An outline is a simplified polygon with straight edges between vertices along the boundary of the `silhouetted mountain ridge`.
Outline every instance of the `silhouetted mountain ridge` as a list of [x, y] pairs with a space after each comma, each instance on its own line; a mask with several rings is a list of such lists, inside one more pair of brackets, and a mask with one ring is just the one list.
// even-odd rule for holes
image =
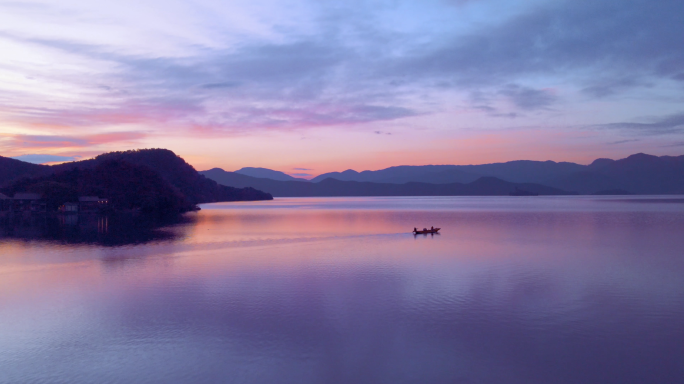
[[267, 178], [275, 180], [284, 181], [307, 181], [309, 180], [294, 177], [287, 174], [283, 172], [273, 170], [265, 168], [251, 167], [244, 167], [234, 172], [250, 176], [260, 178]]
[[619, 160], [600, 159], [587, 166], [585, 171], [562, 175], [550, 180], [545, 184], [559, 188], [572, 188], [584, 194], [594, 194], [604, 190], [621, 190], [633, 194], [684, 194], [684, 156], [665, 156], [661, 157], [639, 153]]
[[[170, 206], [181, 211], [186, 210], [191, 206], [202, 203], [224, 201], [263, 200], [273, 199], [271, 195], [250, 187], [238, 188], [221, 185], [201, 175], [189, 164], [169, 150], [163, 149], [143, 149], [129, 151], [105, 153], [92, 159], [50, 166], [34, 165], [15, 160], [8, 162], [6, 158], [0, 158], [0, 165], [4, 166], [0, 175], [8, 175], [3, 189], [11, 194], [30, 190], [43, 193], [54, 193], [55, 188], [65, 193], [91, 193], [106, 197], [110, 194], [120, 194], [119, 187], [135, 190], [156, 202], [145, 205], [130, 202], [138, 201], [130, 194], [125, 200], [139, 208], [143, 206], [162, 208], [162, 200], [174, 201]], [[111, 173], [108, 180], [107, 172], [102, 171], [105, 164], [114, 170], [127, 169], [130, 173], [130, 177], [126, 178], [124, 173]], [[98, 185], [110, 185], [98, 193]], [[112, 184], [110, 179], [116, 179], [116, 185]], [[144, 186], [152, 192], [146, 194]], [[27, 171], [22, 174], [18, 169]], [[128, 203], [121, 203], [122, 208]], [[24, 178], [17, 179], [18, 175]]]
[[335, 172], [323, 174], [316, 177], [311, 180], [313, 182], [319, 182], [328, 178], [332, 178], [343, 181], [354, 181], [402, 184], [409, 182], [420, 182], [440, 184], [441, 183], [452, 183], [457, 182], [464, 183], [468, 183], [478, 179], [482, 175], [472, 174], [458, 169], [458, 166], [450, 165], [439, 165], [409, 166], [404, 165], [387, 168], [382, 170], [357, 172], [351, 169], [343, 172]]
[[[549, 187], [550, 194], [578, 192], [582, 194], [595, 194], [615, 191], [632, 194], [684, 194], [684, 156], [654, 156], [642, 153], [635, 154], [619, 160], [600, 158], [587, 165], [565, 162], [520, 160], [511, 162], [476, 165], [449, 165], [397, 166], [375, 171], [358, 172], [350, 169], [343, 172], [333, 172], [317, 176], [312, 182], [295, 178], [284, 173], [263, 168], [244, 168], [236, 172], [226, 172], [217, 168], [199, 173], [191, 166], [169, 150], [154, 149], [138, 151], [114, 152], [98, 156], [94, 159], [51, 166], [37, 165], [0, 157], [0, 184], [21, 176], [39, 176], [75, 168], [91, 168], [106, 160], [119, 160], [148, 167], [158, 173], [191, 201], [196, 203], [231, 199], [250, 199], [248, 189], [245, 196], [235, 198], [235, 191], [222, 190], [211, 178], [224, 185], [239, 188], [252, 187], [273, 193], [277, 196], [360, 196], [364, 193], [393, 196], [404, 195], [474, 194], [503, 193], [492, 180], [486, 190], [471, 184], [484, 178], [495, 178], [506, 183], [512, 189], [516, 187], [527, 190], [524, 185], [532, 184]], [[328, 183], [322, 187], [311, 187], [330, 179], [343, 182], [382, 184], [383, 186], [360, 184], [335, 184], [341, 191], [333, 191]], [[454, 186], [457, 184], [469, 185], [468, 188]], [[437, 185], [449, 185], [442, 188]]]
[[412, 182], [401, 184], [348, 181], [327, 178], [317, 183], [294, 181], [280, 181], [263, 178], [254, 178], [233, 172], [228, 172], [219, 168], [215, 168], [201, 173], [221, 184], [239, 187], [249, 185], [268, 192], [277, 197], [354, 196], [456, 196], [479, 195], [507, 195], [517, 187], [526, 190], [543, 195], [565, 195], [573, 193], [554, 188], [532, 183], [513, 183], [492, 177], [483, 177], [468, 184], [460, 183], [438, 184]]
[[44, 196], [47, 206], [47, 211], [52, 212], [57, 211], [59, 207], [65, 203], [78, 201], [79, 196], [103, 196], [109, 199], [107, 209], [118, 211], [138, 210], [147, 213], [177, 213], [191, 210], [196, 206], [188, 198], [166, 181], [156, 172], [147, 167], [133, 164], [117, 159], [110, 159], [98, 163], [93, 167], [84, 168], [76, 167], [48, 175], [31, 178], [24, 178], [3, 189], [6, 194], [11, 196], [18, 192], [33, 192]]
[[655, 156], [639, 153], [620, 160], [600, 158], [587, 165], [565, 162], [520, 160], [511, 162], [476, 165], [446, 165], [400, 166], [374, 171], [357, 172], [352, 170], [322, 174], [311, 180], [316, 183], [329, 178], [347, 181], [353, 181], [402, 184], [409, 182], [420, 182], [437, 184], [462, 183], [470, 183], [482, 177], [494, 177], [513, 183], [533, 183], [545, 185], [568, 191], [577, 191], [583, 194], [592, 194], [604, 191], [619, 190], [635, 194], [684, 194], [684, 156]]
[[92, 159], [55, 165], [53, 169], [57, 172], [70, 169], [75, 167], [92, 168], [106, 161], [117, 160], [147, 167], [156, 172], [184, 195], [193, 204], [222, 201], [253, 200], [267, 199], [269, 197], [256, 190], [250, 189], [240, 191], [226, 188], [207, 178], [198, 173], [190, 164], [170, 150], [164, 149], [144, 149], [128, 151], [105, 153]]
[[320, 175], [312, 179], [313, 182], [319, 182], [327, 178], [334, 178], [339, 180], [352, 181], [387, 182], [400, 184], [412, 181], [417, 181], [435, 183], [451, 183], [455, 182], [468, 183], [484, 176], [495, 177], [512, 182], [540, 182], [561, 174], [569, 173], [583, 170], [587, 166], [566, 162], [517, 160], [504, 163], [497, 163], [477, 165], [449, 165], [397, 166], [375, 171], [369, 171], [357, 172], [353, 170], [349, 170], [342, 172], [333, 172]]
[[0, 156], [0, 186], [5, 185], [20, 178], [37, 176], [52, 173], [50, 166], [34, 164], [6, 157]]

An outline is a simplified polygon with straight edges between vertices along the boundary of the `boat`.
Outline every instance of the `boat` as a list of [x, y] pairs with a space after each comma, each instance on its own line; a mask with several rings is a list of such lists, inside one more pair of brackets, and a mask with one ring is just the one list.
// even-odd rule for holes
[[416, 234], [433, 234], [438, 233], [438, 231], [442, 228], [432, 228], [434, 229], [416, 230], [414, 229], [413, 233]]

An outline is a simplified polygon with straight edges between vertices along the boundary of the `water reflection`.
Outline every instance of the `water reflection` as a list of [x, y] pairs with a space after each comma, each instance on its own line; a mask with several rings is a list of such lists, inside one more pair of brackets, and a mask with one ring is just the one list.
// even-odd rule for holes
[[54, 215], [38, 214], [9, 214], [0, 216], [0, 241], [31, 241], [54, 242], [65, 244], [88, 244], [108, 246], [118, 246], [145, 243], [149, 242], [174, 240], [180, 237], [180, 234], [167, 230], [169, 226], [191, 223], [193, 215], [159, 217], [122, 213], [105, 215], [93, 214], [58, 214]]
[[[675, 383], [684, 377], [684, 280], [684, 213], [676, 203], [670, 210], [651, 204], [605, 203], [608, 207], [577, 199], [555, 200], [532, 210], [521, 210], [516, 200], [498, 199], [443, 202], [442, 209], [415, 209], [422, 204], [411, 199], [378, 203], [352, 199], [348, 210], [340, 200], [322, 202], [299, 200], [275, 201], [279, 209], [258, 208], [262, 203], [213, 205], [164, 230], [176, 234], [173, 241], [148, 242], [119, 247], [55, 245], [49, 242], [0, 244], [0, 370], [10, 382], [105, 382], [176, 383], [191, 382], [278, 383]], [[409, 232], [416, 226], [434, 225], [442, 228], [439, 236], [414, 236]], [[94, 232], [108, 227], [97, 223]]]

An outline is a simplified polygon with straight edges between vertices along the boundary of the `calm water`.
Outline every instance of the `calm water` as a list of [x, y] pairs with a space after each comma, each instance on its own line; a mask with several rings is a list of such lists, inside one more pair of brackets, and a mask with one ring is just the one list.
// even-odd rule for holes
[[[56, 225], [65, 235], [53, 236], [55, 223], [13, 224], [0, 239], [0, 383], [590, 383], [684, 383], [684, 204], [675, 197], [623, 198], [563, 197], [455, 197], [451, 198], [371, 198], [277, 199], [271, 202], [211, 204], [182, 221], [159, 230], [134, 231], [144, 238], [112, 237], [122, 223], [95, 217], [64, 220]], [[443, 228], [440, 235], [413, 236], [409, 230], [432, 225]]]

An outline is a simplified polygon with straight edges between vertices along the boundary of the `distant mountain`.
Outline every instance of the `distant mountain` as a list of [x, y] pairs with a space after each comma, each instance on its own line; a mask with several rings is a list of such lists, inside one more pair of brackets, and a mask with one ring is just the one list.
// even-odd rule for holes
[[265, 168], [245, 167], [241, 169], [234, 172], [237, 173], [253, 177], [260, 178], [266, 178], [274, 180], [285, 181], [309, 181], [301, 178], [296, 178], [279, 171], [277, 171]]
[[609, 162], [592, 163], [588, 168], [594, 173], [607, 176], [616, 182], [612, 188], [622, 189], [635, 194], [684, 194], [684, 156], [664, 156], [660, 157], [639, 153], [620, 160]]
[[4, 185], [23, 177], [29, 177], [43, 175], [51, 173], [51, 168], [48, 166], [35, 164], [0, 156], [0, 186]]
[[397, 166], [375, 171], [369, 171], [357, 172], [353, 170], [347, 170], [343, 172], [335, 172], [323, 174], [316, 177], [311, 180], [313, 182], [319, 182], [328, 178], [331, 178], [343, 181], [351, 181], [370, 182], [402, 184], [409, 182], [418, 182], [433, 183], [437, 184], [458, 182], [463, 183], [468, 183], [478, 179], [481, 175], [473, 174], [460, 170], [459, 166], [451, 165], [427, 165], [425, 166]]
[[330, 178], [342, 181], [368, 181], [360, 174], [364, 173], [368, 174], [370, 173], [381, 172], [379, 171], [365, 171], [361, 172], [361, 173], [351, 169], [341, 172], [335, 172], [325, 173], [315, 177], [310, 180], [316, 183], [326, 179]]
[[440, 171], [414, 175], [398, 175], [394, 177], [385, 178], [380, 182], [389, 183], [393, 183], [400, 184], [410, 182], [418, 182], [439, 184], [460, 183], [470, 183], [482, 177], [482, 176], [476, 174], [465, 172], [456, 168], [454, 169], [445, 169]]
[[422, 182], [439, 184], [459, 182], [468, 183], [484, 176], [496, 177], [511, 182], [526, 182], [541, 183], [558, 176], [584, 170], [585, 166], [569, 162], [537, 161], [520, 160], [508, 162], [478, 165], [435, 165], [413, 166], [397, 166], [375, 171], [369, 171], [357, 172], [353, 170], [347, 170], [343, 172], [333, 172], [320, 175], [310, 181], [319, 182], [327, 178], [333, 178], [346, 181], [361, 181], [402, 184], [408, 182]]
[[[140, 169], [146, 169], [149, 175], [154, 174], [185, 201], [192, 205], [209, 202], [253, 200], [267, 200], [272, 199], [271, 195], [250, 187], [242, 188], [237, 188], [221, 185], [201, 175], [190, 165], [171, 151], [164, 149], [145, 149], [130, 151], [105, 153], [93, 159], [67, 163], [51, 166], [26, 166], [24, 162], [8, 159], [18, 163], [7, 162], [5, 158], [0, 158], [0, 166], [4, 165], [4, 171], [1, 175], [9, 175], [5, 180], [3, 191], [11, 193], [20, 192], [30, 189], [40, 189], [45, 182], [65, 183], [76, 189], [80, 193], [84, 193], [89, 187], [96, 188], [92, 185], [81, 188], [82, 184], [94, 177], [77, 181], [72, 186], [71, 181], [65, 181], [63, 174], [78, 170], [82, 171], [94, 170], [96, 174], [102, 165], [114, 163], [124, 167], [130, 164], [132, 173], [130, 179], [118, 176], [118, 181], [125, 187], [135, 190], [143, 184], [143, 176], [133, 176], [141, 173]], [[98, 181], [107, 185], [106, 177]], [[107, 190], [117, 193], [113, 187]], [[102, 191], [106, 198], [107, 191]], [[90, 175], [87, 171], [84, 175]], [[165, 191], [162, 195], [168, 195]]]
[[499, 163], [476, 165], [470, 165], [460, 166], [459, 169], [478, 175], [495, 177], [514, 182], [521, 182], [546, 183], [549, 179], [557, 177], [561, 175], [584, 171], [587, 166], [569, 162], [540, 161], [520, 160], [503, 163]]
[[610, 190], [602, 190], [592, 194], [595, 195], [609, 195], [613, 196], [622, 195], [631, 195], [633, 194], [629, 192], [624, 190], [616, 189], [612, 189]]
[[218, 168], [200, 172], [205, 176], [214, 180], [221, 184], [237, 187], [250, 186], [266, 191], [277, 197], [339, 196], [444, 196], [491, 195], [507, 195], [517, 188], [522, 189], [543, 195], [564, 195], [572, 193], [559, 189], [531, 183], [513, 183], [490, 177], [484, 177], [467, 184], [460, 183], [436, 184], [412, 182], [401, 184], [346, 181], [329, 178], [317, 183], [294, 181], [279, 181], [262, 178], [254, 178], [233, 172], [228, 172]]
[[[23, 176], [39, 176], [76, 168], [92, 168], [105, 160], [122, 160], [132, 164], [145, 166], [157, 172], [193, 202], [222, 201], [228, 199], [236, 199], [235, 192], [220, 191], [214, 180], [221, 184], [238, 188], [252, 187], [280, 196], [361, 196], [367, 193], [371, 196], [489, 194], [505, 194], [502, 189], [496, 189], [492, 177], [508, 183], [512, 191], [515, 187], [541, 194], [551, 194], [575, 192], [582, 194], [684, 194], [684, 156], [654, 156], [640, 153], [618, 160], [601, 158], [588, 165], [564, 162], [519, 160], [503, 163], [458, 166], [452, 165], [400, 166], [375, 171], [357, 172], [353, 170], [323, 174], [310, 181], [295, 178], [280, 172], [262, 168], [244, 168], [237, 172], [226, 172], [218, 168], [198, 173], [188, 164], [170, 151], [156, 149], [138, 151], [116, 152], [100, 155], [94, 159], [51, 166], [37, 165], [0, 157], [0, 186]], [[484, 178], [489, 181], [488, 187], [483, 189], [474, 188]], [[321, 187], [314, 186], [330, 179], [335, 180]], [[553, 188], [546, 191], [533, 189], [543, 186]], [[358, 184], [339, 184], [339, 182], [354, 182]], [[528, 188], [529, 183], [540, 186]], [[334, 184], [340, 191], [331, 190]], [[470, 187], [458, 187], [458, 183]]]
[[418, 182], [438, 184], [461, 183], [469, 183], [482, 177], [494, 177], [513, 183], [536, 183], [568, 191], [576, 191], [582, 194], [592, 194], [608, 191], [621, 191], [634, 194], [684, 194], [684, 156], [664, 156], [660, 157], [643, 154], [635, 154], [624, 159], [616, 160], [601, 158], [588, 165], [582, 165], [568, 162], [538, 161], [530, 161], [524, 160], [490, 164], [457, 166], [452, 165], [401, 166], [375, 171], [358, 172], [351, 170], [322, 174], [311, 180], [316, 183], [329, 178], [348, 181], [404, 184], [408, 182]]
[[569, 174], [565, 174], [546, 181], [546, 184], [561, 189], [570, 189], [578, 192], [582, 194], [594, 194], [600, 191], [623, 189], [623, 186], [616, 180], [605, 174], [588, 171], [581, 171]]
[[551, 180], [546, 184], [559, 188], [571, 188], [585, 194], [594, 194], [607, 190], [619, 190], [633, 194], [684, 194], [684, 156], [664, 156], [660, 157], [639, 153], [620, 160], [599, 159], [586, 167], [584, 171], [563, 175]]

